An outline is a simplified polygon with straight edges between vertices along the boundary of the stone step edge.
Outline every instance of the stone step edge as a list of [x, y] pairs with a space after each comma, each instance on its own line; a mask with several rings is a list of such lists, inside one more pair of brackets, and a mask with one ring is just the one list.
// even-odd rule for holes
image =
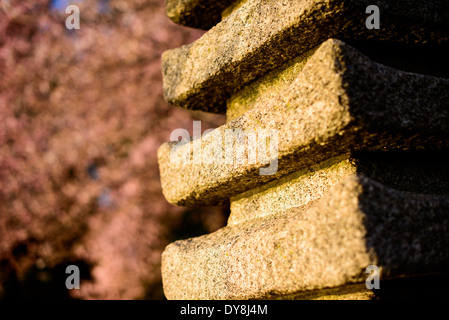
[[376, 296], [373, 290], [367, 288], [366, 283], [365, 282], [361, 283], [351, 284], [330, 288], [326, 288], [317, 290], [299, 292], [292, 294], [272, 297], [273, 300], [340, 300], [376, 300]]
[[[343, 42], [331, 38], [319, 47], [286, 92], [260, 104], [239, 117], [199, 139], [184, 143], [165, 143], [158, 149], [158, 156], [163, 192], [167, 200], [172, 204], [191, 207], [227, 204], [231, 197], [327, 159], [352, 151], [363, 150], [380, 150], [384, 151], [449, 147], [449, 80], [435, 77], [405, 72], [378, 64]], [[268, 137], [274, 129], [278, 139], [278, 157], [272, 158], [272, 163], [238, 164], [223, 164], [225, 151], [223, 146], [221, 162], [210, 157], [211, 164], [205, 163], [200, 155], [198, 164], [193, 157], [210, 145], [219, 138], [224, 141], [225, 133], [235, 129], [265, 132]], [[187, 159], [185, 164], [172, 162], [171, 155], [176, 153]], [[273, 174], [268, 174], [271, 167]], [[273, 139], [273, 147], [277, 142]], [[269, 169], [261, 169], [269, 165]]]
[[382, 26], [379, 30], [366, 28], [366, 8], [370, 3], [360, 0], [316, 0], [308, 1], [250, 0], [192, 44], [165, 52], [162, 57], [163, 83], [164, 98], [172, 105], [190, 109], [221, 113], [226, 113], [226, 100], [245, 86], [286, 62], [317, 46], [329, 38], [336, 38], [354, 40], [376, 40], [405, 43], [440, 43], [449, 41], [448, 6], [443, 4], [426, 5], [417, 9], [413, 1], [405, 1], [387, 0], [381, 1], [382, 19]]
[[189, 27], [208, 30], [221, 21], [222, 17], [222, 12], [237, 0], [166, 0], [166, 14], [175, 23]]
[[323, 197], [337, 184], [351, 174], [361, 174], [391, 188], [403, 191], [444, 196], [449, 196], [449, 152], [368, 152], [335, 157], [313, 166], [293, 173], [262, 186], [249, 190], [230, 199], [230, 215], [228, 219], [228, 225], [238, 224], [248, 220], [269, 215], [281, 214], [289, 209], [306, 205]]
[[415, 194], [392, 189], [360, 175], [352, 175], [340, 183], [325, 197], [306, 208], [294, 208], [283, 216], [260, 218], [249, 222], [223, 228], [209, 235], [174, 242], [167, 247], [162, 256], [162, 272], [164, 292], [168, 299], [267, 299], [307, 291], [336, 287], [353, 283], [364, 282], [367, 278], [365, 271], [369, 265], [379, 266], [380, 279], [391, 279], [445, 272], [449, 271], [449, 237], [447, 233], [449, 226], [449, 198]]

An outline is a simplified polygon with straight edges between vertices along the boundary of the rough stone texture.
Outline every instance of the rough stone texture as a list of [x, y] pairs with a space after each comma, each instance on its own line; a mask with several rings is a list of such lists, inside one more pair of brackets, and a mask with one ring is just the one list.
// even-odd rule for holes
[[[422, 44], [415, 46], [402, 45], [401, 43], [393, 44], [388, 42], [370, 41], [350, 41], [348, 44], [354, 47], [370, 58], [374, 61], [394, 68], [409, 72], [430, 75], [438, 77], [449, 78], [449, 65], [446, 60], [449, 55], [449, 41], [446, 45], [437, 47], [427, 44]], [[281, 94], [290, 86], [302, 69], [310, 57], [315, 52], [316, 48], [314, 48], [258, 79], [248, 85], [228, 99], [226, 113], [228, 122], [233, 120], [247, 111], [253, 108], [262, 102]]]
[[341, 156], [327, 160], [321, 163], [299, 171], [257, 188], [253, 189], [231, 198], [231, 214], [228, 221], [228, 225], [237, 224], [246, 220], [284, 212], [291, 208], [301, 206], [320, 198], [328, 192], [338, 183], [349, 175], [358, 173], [371, 178], [389, 187], [404, 191], [428, 194], [449, 195], [449, 152], [403, 152], [399, 153], [393, 152], [369, 152], [355, 154], [350, 158], [346, 155]]
[[[368, 0], [265, 0], [249, 0], [195, 42], [189, 45], [166, 52], [163, 56], [164, 96], [169, 103], [182, 107], [222, 113], [226, 112], [226, 100], [246, 85], [286, 62], [311, 49], [330, 38], [357, 40], [387, 40], [391, 43], [447, 43], [449, 36], [449, 2], [441, 0], [426, 1], [418, 5], [412, 0]], [[367, 5], [377, 4], [381, 10], [381, 30], [368, 30], [365, 25], [367, 16], [365, 12]]]
[[169, 18], [176, 23], [190, 27], [204, 29], [210, 29], [220, 21], [222, 16], [222, 12], [236, 0], [166, 0], [166, 12]]
[[376, 297], [373, 291], [366, 288], [366, 283], [361, 283], [359, 284], [353, 284], [345, 285], [340, 287], [317, 290], [309, 291], [302, 292], [291, 295], [286, 295], [274, 297], [275, 300], [375, 300]]
[[[374, 62], [350, 46], [338, 40], [330, 39], [321, 45], [311, 57], [293, 82], [280, 94], [262, 101], [241, 116], [203, 137], [186, 144], [167, 143], [161, 146], [158, 152], [159, 164], [164, 195], [170, 203], [182, 206], [207, 206], [227, 203], [231, 197], [286, 175], [339, 155], [357, 151], [431, 149], [449, 146], [449, 80], [436, 77], [400, 71]], [[226, 164], [222, 162], [194, 164], [176, 164], [170, 162], [170, 153], [175, 144], [179, 153], [191, 158], [194, 150], [207, 148], [216, 137], [224, 137], [226, 129], [260, 130], [278, 129], [278, 170], [276, 174], [265, 176], [259, 175], [262, 164]]]
[[227, 101], [227, 110], [226, 112], [227, 122], [232, 121], [254, 107], [272, 99], [284, 93], [294, 81], [300, 73], [310, 57], [316, 50], [311, 50], [288, 62], [284, 65], [250, 84], [234, 95]]
[[269, 216], [222, 228], [214, 233], [196, 238], [174, 242], [167, 247], [162, 256], [162, 270], [164, 291], [168, 299], [259, 299], [290, 295], [300, 292], [337, 287], [354, 283], [363, 283], [366, 279], [365, 269], [369, 264], [381, 267], [381, 279], [388, 279], [449, 271], [449, 197], [444, 197], [414, 194], [389, 188], [361, 175], [350, 175], [324, 197], [303, 207], [291, 209], [283, 215]]

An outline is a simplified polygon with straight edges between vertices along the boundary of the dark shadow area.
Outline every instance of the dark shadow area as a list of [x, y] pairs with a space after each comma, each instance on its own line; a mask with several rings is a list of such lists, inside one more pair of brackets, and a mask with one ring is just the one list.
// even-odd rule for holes
[[[69, 290], [65, 286], [66, 278], [71, 275], [66, 273], [66, 268], [70, 265], [75, 265], [79, 267], [80, 273], [80, 280], [91, 280], [91, 266], [84, 261], [79, 260], [77, 261], [70, 261], [66, 263], [58, 265], [52, 268], [39, 268], [35, 266], [25, 275], [20, 277], [13, 271], [10, 271], [6, 279], [3, 283], [4, 289], [4, 296], [0, 298], [7, 300], [59, 300], [63, 301], [74, 300], [69, 294]], [[4, 270], [5, 263], [3, 263], [2, 268]]]
[[[444, 292], [449, 280], [448, 275], [440, 276], [449, 272], [449, 198], [447, 190], [445, 195], [423, 194], [411, 192], [405, 192], [383, 185], [360, 175], [359, 180], [361, 189], [357, 201], [365, 232], [366, 248], [372, 258], [381, 269], [381, 279], [397, 279], [384, 281], [380, 293], [383, 298], [399, 298], [403, 299], [437, 297]], [[410, 162], [414, 160], [412, 154], [410, 154]], [[433, 174], [437, 175], [439, 170], [434, 170]], [[428, 153], [429, 161], [432, 159]]]
[[449, 195], [449, 168], [447, 165], [449, 162], [449, 150], [435, 150], [433, 151], [397, 151], [385, 152], [381, 151], [371, 152], [356, 152], [352, 154], [351, 161], [357, 166], [357, 173], [362, 174], [388, 187], [404, 191], [424, 194]]
[[345, 42], [359, 50], [359, 51], [373, 60], [379, 63], [404, 71], [434, 76], [446, 78], [449, 78], [449, 63], [446, 62], [449, 55], [449, 42], [438, 45], [432, 44], [407, 44], [384, 41], [366, 40], [368, 41], [356, 41], [344, 39]]
[[447, 289], [449, 285], [449, 274], [443, 274], [439, 275], [433, 275], [410, 278], [406, 278], [390, 280], [380, 280], [380, 289], [374, 289], [373, 291], [377, 300], [383, 300], [387, 301], [392, 300], [417, 300], [421, 301], [426, 300], [447, 300], [449, 297], [449, 293]]
[[214, 232], [220, 228], [226, 226], [228, 218], [230, 214], [230, 210], [229, 206], [223, 206], [221, 207], [207, 207], [192, 209], [187, 209], [183, 215], [181, 221], [176, 226], [171, 235], [171, 242], [196, 237]]

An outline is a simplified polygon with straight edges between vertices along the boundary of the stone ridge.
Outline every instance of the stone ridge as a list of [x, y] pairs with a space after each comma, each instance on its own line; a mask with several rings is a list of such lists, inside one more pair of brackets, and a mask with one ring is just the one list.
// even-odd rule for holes
[[[208, 30], [221, 21], [225, 11], [227, 11], [230, 6], [242, 0], [166, 0], [166, 12], [170, 19], [179, 24], [190, 27]], [[430, 13], [436, 11], [426, 11], [435, 7], [440, 7], [445, 5], [444, 1], [433, 0], [421, 3], [417, 12], [422, 11]], [[384, 9], [388, 10], [391, 4], [391, 1], [368, 0], [370, 1], [352, 0], [365, 6], [372, 5], [377, 5]], [[429, 15], [426, 20], [431, 21], [435, 21], [439, 16], [435, 14], [433, 15]], [[408, 0], [400, 2], [399, 0], [401, 6], [411, 6]], [[302, 1], [300, 0], [290, 0], [293, 1]], [[227, 12], [226, 16], [230, 14]]]
[[220, 22], [222, 16], [222, 12], [236, 0], [166, 0], [166, 12], [168, 16], [173, 22], [189, 27], [207, 30], [211, 28], [219, 22]]
[[167, 247], [162, 256], [162, 273], [165, 296], [169, 299], [265, 299], [325, 288], [330, 288], [366, 281], [365, 269], [369, 264], [381, 267], [381, 279], [415, 276], [432, 272], [449, 272], [449, 238], [447, 232], [449, 225], [449, 198], [421, 195], [394, 190], [363, 176], [351, 174], [323, 198], [302, 208], [293, 208], [282, 216], [270, 216], [222, 228], [214, 233], [196, 238], [174, 242]]
[[228, 225], [237, 224], [247, 220], [272, 214], [279, 214], [288, 210], [293, 207], [298, 207], [319, 199], [328, 192], [338, 183], [351, 174], [362, 174], [388, 187], [404, 191], [426, 194], [445, 195], [449, 196], [449, 152], [369, 152], [367, 153], [359, 153], [349, 158], [345, 155], [330, 159], [311, 167], [291, 174], [280, 179], [231, 198], [231, 213], [228, 220]]
[[355, 151], [436, 149], [449, 146], [449, 80], [435, 77], [400, 71], [374, 62], [350, 46], [338, 40], [330, 39], [321, 45], [303, 68], [293, 83], [282, 94], [264, 101], [236, 119], [218, 128], [204, 137], [183, 145], [177, 145], [178, 152], [191, 159], [193, 150], [206, 148], [216, 136], [224, 137], [227, 129], [258, 130], [278, 129], [278, 172], [270, 176], [259, 175], [262, 164], [227, 164], [223, 163], [175, 164], [170, 162], [170, 154], [176, 143], [164, 143], [158, 151], [159, 165], [164, 196], [170, 203], [188, 207], [215, 205], [228, 203], [229, 198], [256, 187], [330, 158]]
[[[226, 113], [226, 100], [245, 86], [288, 61], [315, 47], [330, 38], [357, 40], [387, 40], [391, 42], [410, 43], [440, 43], [447, 42], [449, 38], [449, 4], [445, 1], [431, 0], [417, 6], [414, 0], [390, 0], [376, 1], [354, 0], [264, 0], [249, 0], [195, 42], [183, 47], [165, 52], [162, 59], [164, 97], [170, 103], [176, 106], [197, 110], [220, 113]], [[368, 30], [365, 25], [367, 16], [365, 12], [367, 5], [378, 3], [382, 10], [381, 30]]]
[[367, 289], [365, 281], [364, 283], [352, 284], [346, 285], [333, 288], [329, 288], [317, 290], [301, 292], [291, 295], [285, 295], [274, 297], [273, 301], [274, 300], [376, 300], [376, 296], [372, 290]]

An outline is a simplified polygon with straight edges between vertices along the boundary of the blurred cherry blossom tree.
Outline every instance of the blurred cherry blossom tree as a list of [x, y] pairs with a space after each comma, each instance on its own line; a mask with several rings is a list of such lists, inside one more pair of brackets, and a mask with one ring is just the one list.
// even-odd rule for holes
[[[162, 196], [156, 154], [159, 145], [169, 139], [170, 132], [177, 128], [192, 129], [192, 119], [203, 120], [203, 131], [224, 123], [223, 116], [189, 112], [166, 104], [162, 98], [160, 54], [165, 50], [191, 42], [200, 36], [201, 32], [175, 25], [164, 14], [164, 0], [83, 0], [70, 2], [80, 7], [81, 25], [80, 30], [66, 30], [65, 25], [66, 14], [62, 3], [48, 0], [23, 1], [17, 0], [0, 0], [0, 298], [47, 296], [62, 298], [69, 294], [72, 298], [91, 299], [128, 299], [163, 298], [160, 270], [160, 255], [165, 246], [175, 239], [213, 231], [225, 224], [225, 209], [215, 208], [189, 211], [169, 205]], [[69, 264], [80, 264], [82, 276], [81, 290], [52, 292], [52, 287], [64, 287], [64, 269]], [[189, 228], [197, 234], [186, 232]]]

